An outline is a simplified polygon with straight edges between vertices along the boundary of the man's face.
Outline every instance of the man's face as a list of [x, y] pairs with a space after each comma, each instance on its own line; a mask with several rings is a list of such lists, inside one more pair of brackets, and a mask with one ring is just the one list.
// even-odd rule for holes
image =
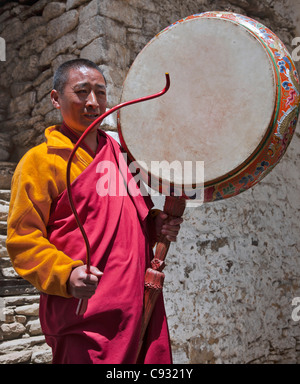
[[106, 88], [105, 81], [100, 72], [95, 69], [83, 67], [79, 69], [72, 69], [69, 71], [68, 78], [62, 94], [54, 89], [51, 93], [51, 97], [53, 105], [60, 110], [62, 116], [65, 123], [71, 128], [80, 133], [84, 132], [101, 114], [105, 113], [107, 105]]

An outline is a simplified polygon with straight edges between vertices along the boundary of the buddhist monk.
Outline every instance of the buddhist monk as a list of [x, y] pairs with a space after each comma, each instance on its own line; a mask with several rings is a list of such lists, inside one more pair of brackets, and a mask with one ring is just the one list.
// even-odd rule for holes
[[[162, 233], [166, 235], [169, 241], [176, 241], [182, 218], [174, 218], [167, 224], [167, 214], [153, 209], [153, 204], [149, 196], [143, 194], [117, 193], [101, 193], [99, 181], [104, 175], [102, 164], [111, 164], [110, 172], [119, 172], [123, 151], [118, 143], [97, 126], [88, 135], [75, 154], [71, 168], [72, 193], [80, 219], [83, 224], [91, 245], [91, 268], [88, 274], [85, 263], [86, 251], [83, 239], [70, 208], [66, 188], [66, 165], [71, 152], [80, 135], [107, 109], [107, 96], [106, 81], [99, 67], [89, 60], [77, 59], [66, 62], [59, 67], [54, 75], [54, 84], [51, 96], [52, 105], [60, 111], [63, 123], [45, 129], [46, 141], [28, 151], [20, 161], [13, 176], [8, 224], [7, 248], [14, 267], [18, 274], [32, 284], [41, 292], [40, 303], [40, 323], [47, 342], [52, 347], [54, 364], [116, 364], [135, 363], [137, 354], [142, 319], [145, 271], [153, 257], [153, 250], [157, 237]], [[172, 363], [171, 347], [162, 293], [154, 309], [139, 358], [138, 363], [167, 364]], [[76, 315], [77, 299], [88, 299], [87, 311], [80, 316]], [[133, 177], [127, 168], [125, 180], [118, 176], [113, 178], [119, 190]]]

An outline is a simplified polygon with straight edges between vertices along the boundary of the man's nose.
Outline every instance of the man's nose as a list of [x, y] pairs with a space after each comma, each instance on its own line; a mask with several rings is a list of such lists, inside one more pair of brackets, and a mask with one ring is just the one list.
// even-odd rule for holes
[[86, 101], [86, 105], [89, 106], [98, 107], [99, 105], [96, 95], [94, 92], [95, 91], [91, 91], [88, 96]]

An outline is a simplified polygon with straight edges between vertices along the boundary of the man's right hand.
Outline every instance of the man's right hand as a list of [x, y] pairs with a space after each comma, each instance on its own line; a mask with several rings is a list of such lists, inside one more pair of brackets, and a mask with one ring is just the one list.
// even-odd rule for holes
[[76, 298], [81, 299], [87, 299], [91, 297], [95, 292], [98, 285], [99, 280], [103, 274], [99, 269], [93, 266], [90, 267], [90, 275], [86, 271], [88, 266], [84, 265], [73, 269], [67, 282], [67, 289], [69, 294]]

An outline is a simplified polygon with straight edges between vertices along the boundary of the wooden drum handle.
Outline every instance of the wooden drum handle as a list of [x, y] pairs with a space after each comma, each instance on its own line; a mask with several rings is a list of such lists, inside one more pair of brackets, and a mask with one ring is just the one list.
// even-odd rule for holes
[[[162, 291], [165, 274], [161, 271], [164, 269], [165, 265], [164, 261], [166, 257], [170, 244], [170, 242], [165, 235], [161, 234], [158, 240], [154, 257], [151, 262], [151, 268], [148, 268], [145, 275], [145, 281], [144, 304], [143, 317], [139, 344], [136, 361], [138, 360], [146, 330], [155, 306], [157, 299]], [[166, 222], [170, 221], [175, 217], [181, 217], [185, 211], [186, 201], [184, 198], [171, 196], [166, 196], [164, 211], [169, 216]]]
[[88, 299], [80, 299], [77, 306], [76, 311], [76, 315], [80, 316], [84, 314], [87, 308], [88, 304]]

